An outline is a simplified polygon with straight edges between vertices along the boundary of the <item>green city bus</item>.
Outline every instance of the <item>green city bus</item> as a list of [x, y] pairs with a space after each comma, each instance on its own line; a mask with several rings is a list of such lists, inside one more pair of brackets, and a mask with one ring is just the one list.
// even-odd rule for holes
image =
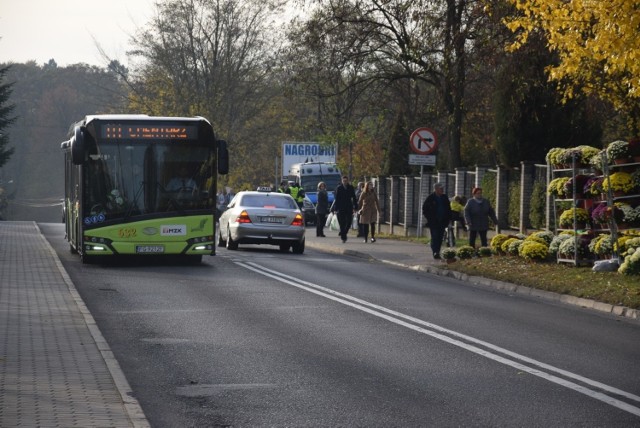
[[215, 255], [214, 239], [216, 228], [216, 194], [218, 174], [227, 174], [229, 161], [226, 141], [216, 139], [211, 124], [203, 117], [156, 117], [144, 115], [91, 115], [72, 125], [68, 140], [61, 144], [65, 160], [65, 196], [63, 212], [67, 240], [73, 253], [79, 253], [83, 263], [88, 263], [100, 256], [135, 255], [166, 255], [177, 256], [198, 264], [204, 255]]

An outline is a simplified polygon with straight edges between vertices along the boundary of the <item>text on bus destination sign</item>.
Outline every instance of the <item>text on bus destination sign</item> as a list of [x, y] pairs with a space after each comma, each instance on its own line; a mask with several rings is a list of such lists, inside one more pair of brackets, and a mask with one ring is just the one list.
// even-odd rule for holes
[[135, 125], [103, 125], [101, 135], [105, 139], [195, 139], [197, 136], [197, 126], [177, 126], [173, 125], [161, 126]]

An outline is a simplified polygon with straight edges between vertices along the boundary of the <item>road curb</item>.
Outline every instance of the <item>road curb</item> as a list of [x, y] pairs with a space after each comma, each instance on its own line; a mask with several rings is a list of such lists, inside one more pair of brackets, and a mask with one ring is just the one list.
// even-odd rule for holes
[[630, 308], [625, 306], [609, 304], [590, 299], [567, 295], [506, 282], [477, 276], [471, 276], [467, 274], [431, 265], [411, 265], [399, 262], [378, 259], [370, 254], [359, 251], [337, 247], [322, 245], [307, 244], [308, 247], [324, 252], [352, 256], [411, 270], [429, 273], [440, 276], [447, 277], [477, 285], [502, 291], [535, 297], [549, 301], [558, 302], [614, 315], [636, 321], [640, 320], [640, 310]]

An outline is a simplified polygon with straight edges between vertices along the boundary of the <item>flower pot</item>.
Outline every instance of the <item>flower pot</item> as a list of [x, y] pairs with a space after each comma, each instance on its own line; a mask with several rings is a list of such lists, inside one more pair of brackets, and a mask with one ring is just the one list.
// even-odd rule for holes
[[617, 190], [612, 192], [614, 198], [615, 197], [622, 197], [626, 195], [627, 194], [623, 191]]
[[616, 158], [618, 159], [614, 159], [614, 164], [619, 165], [628, 163], [628, 158]]

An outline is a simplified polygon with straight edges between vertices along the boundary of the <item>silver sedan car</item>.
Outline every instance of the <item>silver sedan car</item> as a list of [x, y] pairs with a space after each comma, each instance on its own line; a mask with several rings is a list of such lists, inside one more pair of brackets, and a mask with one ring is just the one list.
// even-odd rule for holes
[[304, 218], [295, 201], [290, 195], [275, 192], [241, 191], [236, 194], [220, 217], [218, 246], [225, 246], [230, 250], [237, 250], [239, 244], [259, 244], [278, 245], [281, 252], [288, 252], [291, 248], [295, 254], [303, 254], [305, 247], [305, 229]]

